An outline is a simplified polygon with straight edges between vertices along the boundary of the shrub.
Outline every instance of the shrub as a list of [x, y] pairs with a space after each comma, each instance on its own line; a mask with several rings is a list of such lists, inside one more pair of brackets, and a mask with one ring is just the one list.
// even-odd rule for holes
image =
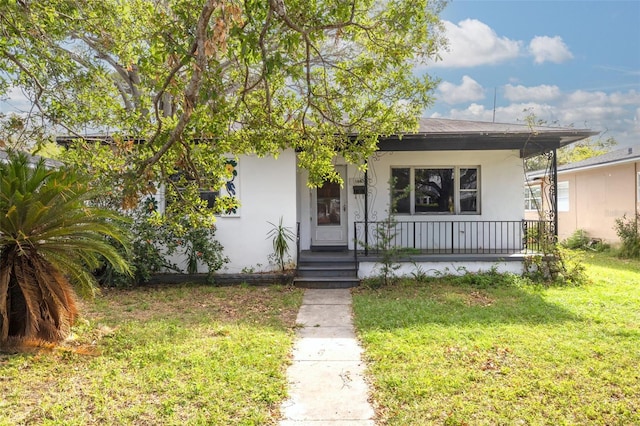
[[580, 285], [586, 283], [588, 280], [585, 272], [585, 268], [578, 253], [567, 249], [557, 244], [555, 247], [540, 254], [525, 257], [524, 267], [525, 271], [524, 276], [536, 282], [540, 282], [547, 285]]
[[570, 249], [584, 249], [588, 247], [591, 240], [586, 231], [582, 229], [577, 229], [571, 236], [562, 242], [563, 246]]
[[[132, 211], [133, 220], [129, 231], [132, 236], [131, 268], [133, 272], [133, 276], [122, 275], [107, 265], [99, 272], [98, 277], [101, 285], [111, 287], [128, 287], [137, 285], [147, 282], [155, 273], [170, 271], [192, 273], [197, 273], [199, 263], [206, 265], [210, 274], [221, 268], [228, 260], [223, 254], [223, 247], [215, 238], [215, 226], [209, 226], [194, 227], [187, 223], [173, 222], [169, 225], [164, 217], [157, 212], [157, 203], [153, 197], [148, 197], [138, 208]], [[168, 261], [175, 254], [186, 256], [186, 264], [182, 266]]]
[[621, 238], [621, 245], [618, 253], [620, 257], [627, 258], [640, 258], [640, 235], [638, 226], [638, 222], [640, 219], [640, 214], [637, 214], [633, 217], [627, 219], [626, 214], [623, 217], [615, 220], [615, 227], [617, 235]]

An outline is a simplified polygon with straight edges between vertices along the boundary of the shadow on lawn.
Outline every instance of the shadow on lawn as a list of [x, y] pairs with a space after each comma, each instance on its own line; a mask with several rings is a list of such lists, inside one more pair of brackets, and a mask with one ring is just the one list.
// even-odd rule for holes
[[364, 331], [368, 329], [389, 330], [423, 324], [455, 325], [462, 326], [501, 324], [523, 324], [534, 325], [581, 321], [579, 316], [556, 304], [546, 301], [543, 295], [532, 290], [522, 289], [514, 287], [481, 289], [471, 286], [432, 284], [409, 288], [389, 288], [375, 291], [369, 290], [356, 292], [354, 296], [354, 308], [359, 329]]

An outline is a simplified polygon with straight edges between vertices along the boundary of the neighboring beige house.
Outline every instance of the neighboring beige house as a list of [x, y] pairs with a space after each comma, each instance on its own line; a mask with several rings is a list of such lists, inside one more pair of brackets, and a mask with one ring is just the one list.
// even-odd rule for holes
[[[601, 239], [605, 242], [615, 244], [620, 242], [615, 230], [615, 220], [624, 216], [632, 217], [636, 212], [640, 212], [640, 145], [627, 147], [585, 160], [557, 167], [558, 235], [560, 241], [566, 239], [579, 229], [586, 231], [589, 237]], [[540, 216], [536, 207], [541, 205], [543, 211], [548, 209], [549, 194], [546, 190], [548, 180], [543, 171], [528, 173], [528, 185], [525, 189], [525, 219], [536, 219]]]

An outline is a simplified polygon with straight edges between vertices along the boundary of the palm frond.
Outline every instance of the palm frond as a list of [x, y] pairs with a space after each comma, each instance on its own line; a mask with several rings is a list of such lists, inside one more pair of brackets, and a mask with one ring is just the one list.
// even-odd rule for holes
[[123, 217], [115, 212], [94, 207], [89, 202], [95, 193], [89, 190], [88, 179], [66, 168], [50, 170], [41, 162], [31, 166], [24, 155], [10, 153], [8, 162], [0, 166], [0, 218], [0, 342], [16, 336], [35, 337], [54, 341], [63, 337], [69, 330], [77, 314], [74, 288], [84, 295], [93, 295], [96, 288], [96, 281], [91, 272], [106, 260], [118, 270], [125, 273], [130, 271], [127, 259], [120, 254], [129, 253], [130, 244]]

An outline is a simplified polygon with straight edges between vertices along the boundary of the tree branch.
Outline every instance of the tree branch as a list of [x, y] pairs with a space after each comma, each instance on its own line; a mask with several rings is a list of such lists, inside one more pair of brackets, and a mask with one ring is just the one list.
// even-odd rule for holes
[[194, 110], [197, 106], [197, 98], [202, 86], [202, 82], [203, 74], [207, 67], [207, 58], [205, 44], [209, 22], [217, 4], [215, 0], [208, 0], [205, 4], [199, 17], [196, 29], [195, 42], [196, 48], [195, 52], [196, 60], [193, 67], [193, 72], [188, 85], [184, 92], [184, 109], [178, 120], [176, 127], [172, 130], [168, 139], [155, 154], [142, 162], [138, 170], [140, 176], [146, 169], [159, 161], [161, 157], [165, 154], [174, 143], [180, 139], [184, 130], [189, 122]]

